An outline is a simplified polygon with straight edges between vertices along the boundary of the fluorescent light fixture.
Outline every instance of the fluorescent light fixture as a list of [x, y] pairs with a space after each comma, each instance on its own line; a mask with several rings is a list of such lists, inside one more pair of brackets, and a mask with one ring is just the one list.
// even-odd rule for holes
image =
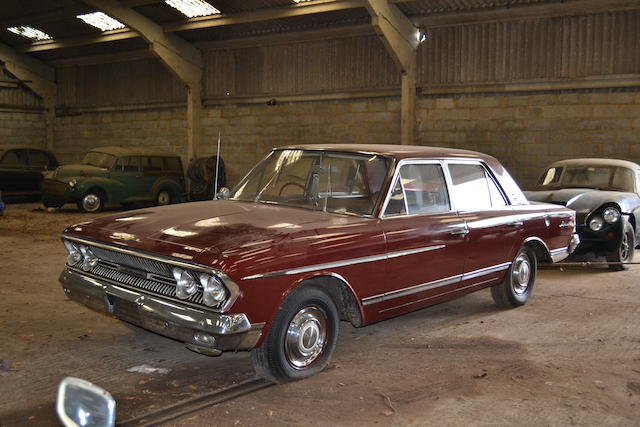
[[220, 11], [205, 1], [201, 0], [165, 0], [166, 4], [178, 10], [185, 15], [190, 18], [202, 16], [207, 16], [221, 13]]
[[103, 31], [107, 31], [124, 28], [126, 26], [124, 24], [109, 16], [102, 12], [93, 12], [93, 13], [78, 15], [76, 17], [82, 20], [88, 24], [97, 28]]
[[51, 36], [39, 30], [29, 26], [18, 26], [14, 27], [10, 27], [6, 29], [11, 32], [33, 40], [49, 40], [53, 38]]

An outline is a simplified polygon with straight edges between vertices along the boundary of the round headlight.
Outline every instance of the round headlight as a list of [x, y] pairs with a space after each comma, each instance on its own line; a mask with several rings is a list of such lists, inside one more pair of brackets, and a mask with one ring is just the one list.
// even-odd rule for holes
[[217, 277], [206, 274], [200, 274], [199, 278], [203, 288], [203, 302], [208, 306], [213, 306], [217, 305], [221, 302], [226, 298], [226, 290], [224, 286]]
[[90, 248], [84, 246], [80, 246], [80, 250], [83, 258], [82, 266], [81, 266], [84, 271], [89, 271], [97, 265], [98, 261], [97, 257], [93, 253]]
[[73, 266], [79, 263], [83, 259], [80, 249], [68, 240], [64, 240], [64, 245], [68, 252], [67, 263], [69, 266]]
[[589, 221], [589, 228], [594, 231], [600, 231], [603, 227], [603, 220], [600, 216], [596, 216]]
[[194, 278], [188, 271], [177, 268], [174, 268], [172, 272], [174, 277], [176, 281], [176, 296], [181, 299], [187, 299], [191, 296], [197, 292], [198, 287], [196, 282]]
[[68, 183], [68, 185], [72, 188], [74, 188], [77, 184], [77, 179], [73, 178], [75, 179], [71, 179]]
[[605, 209], [603, 213], [603, 217], [604, 221], [610, 224], [617, 222], [620, 218], [620, 211], [617, 209], [613, 207], [609, 207]]

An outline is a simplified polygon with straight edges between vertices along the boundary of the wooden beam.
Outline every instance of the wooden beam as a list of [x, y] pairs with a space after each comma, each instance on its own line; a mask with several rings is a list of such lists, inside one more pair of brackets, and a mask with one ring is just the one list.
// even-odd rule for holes
[[57, 39], [34, 42], [30, 44], [21, 46], [15, 49], [22, 53], [29, 53], [74, 47], [86, 45], [102, 43], [122, 40], [141, 37], [138, 32], [126, 28], [117, 30], [107, 31], [91, 35], [67, 39]]
[[1, 43], [0, 44], [0, 59], [4, 64], [5, 69], [11, 74], [20, 80], [25, 82], [28, 87], [43, 99], [46, 139], [45, 137], [45, 145], [52, 151], [54, 147], [54, 126], [56, 93], [55, 72], [53, 68], [37, 60], [24, 55]]
[[399, 9], [388, 0], [367, 0], [366, 5], [367, 9], [371, 15], [374, 29], [381, 39], [387, 50], [400, 70], [402, 76], [401, 99], [401, 144], [407, 145], [414, 144], [417, 67], [417, 29]]
[[512, 21], [526, 19], [538, 19], [612, 12], [640, 9], [640, 0], [566, 0], [558, 3], [549, 3], [504, 7], [496, 9], [486, 9], [464, 12], [427, 15], [413, 17], [412, 21], [417, 25], [432, 28], [469, 24]]
[[199, 118], [201, 111], [203, 65], [202, 54], [197, 48], [174, 34], [169, 34], [159, 25], [130, 8], [114, 0], [82, 0], [86, 3], [116, 19], [137, 32], [149, 43], [151, 49], [175, 75], [183, 81], [188, 88], [187, 113], [187, 151], [189, 160], [197, 156], [200, 148], [200, 137], [201, 131]]

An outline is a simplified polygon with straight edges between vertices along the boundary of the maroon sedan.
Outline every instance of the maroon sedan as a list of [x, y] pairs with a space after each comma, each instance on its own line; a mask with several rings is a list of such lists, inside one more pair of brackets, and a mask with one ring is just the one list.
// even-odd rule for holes
[[566, 257], [577, 244], [574, 212], [556, 205], [529, 204], [515, 182], [495, 158], [475, 152], [431, 147], [373, 145], [307, 145], [275, 149], [246, 176], [225, 200], [176, 205], [121, 213], [67, 228], [62, 238], [70, 255], [60, 280], [68, 296], [88, 306], [185, 343], [188, 348], [207, 355], [220, 355], [223, 351], [252, 350], [253, 365], [260, 374], [281, 380], [300, 379], [317, 373], [327, 365], [335, 346], [341, 319], [359, 327], [489, 287], [495, 302], [504, 307], [522, 306], [531, 296], [538, 262], [556, 262]]

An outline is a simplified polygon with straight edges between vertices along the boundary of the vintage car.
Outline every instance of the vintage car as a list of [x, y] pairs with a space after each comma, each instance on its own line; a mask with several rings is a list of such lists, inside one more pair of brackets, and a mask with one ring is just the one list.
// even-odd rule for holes
[[359, 327], [489, 287], [495, 301], [504, 308], [525, 305], [532, 292], [538, 262], [554, 262], [566, 258], [578, 242], [574, 233], [574, 212], [561, 206], [546, 204], [531, 205], [505, 169], [492, 157], [471, 151], [426, 147], [383, 145], [306, 145], [275, 149], [236, 186], [227, 199], [145, 209], [108, 216], [67, 228], [62, 237], [68, 252], [67, 264], [60, 277], [64, 292], [71, 298], [100, 311], [185, 343], [189, 349], [214, 356], [226, 351], [249, 350], [257, 373], [280, 380], [303, 379], [324, 369], [336, 345], [339, 321], [347, 321]]
[[0, 146], [0, 190], [4, 199], [35, 197], [40, 197], [43, 178], [43, 173], [47, 171], [53, 170], [58, 167], [58, 163], [54, 155], [49, 151], [34, 147], [20, 146]]
[[93, 149], [86, 154], [81, 163], [62, 166], [46, 177], [43, 186], [43, 204], [47, 207], [60, 207], [67, 203], [75, 203], [82, 212], [100, 212], [106, 203], [154, 202], [158, 205], [166, 205], [182, 199], [185, 194], [185, 182], [181, 159], [177, 154], [152, 149], [116, 147], [102, 147]]
[[577, 230], [580, 238], [580, 244], [576, 250], [576, 254], [594, 253], [599, 256], [605, 256], [611, 270], [624, 270], [624, 263], [632, 262], [635, 246], [640, 240], [640, 165], [629, 161], [610, 159], [590, 159], [586, 158], [565, 160], [553, 163], [545, 169], [538, 181], [534, 191], [525, 192], [530, 200], [556, 204], [565, 206], [576, 211]]

